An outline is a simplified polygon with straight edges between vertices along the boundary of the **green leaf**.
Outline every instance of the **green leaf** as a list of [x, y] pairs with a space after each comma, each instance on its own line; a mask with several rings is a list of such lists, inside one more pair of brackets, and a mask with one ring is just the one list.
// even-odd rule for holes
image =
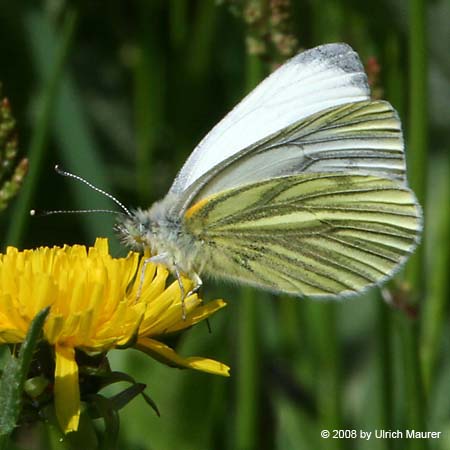
[[94, 410], [90, 413], [91, 417], [97, 416], [103, 418], [105, 426], [104, 432], [100, 440], [101, 443], [99, 449], [102, 450], [116, 450], [118, 443], [118, 437], [120, 421], [118, 413], [113, 402], [101, 395], [96, 394], [89, 397], [89, 403]]
[[21, 411], [22, 403], [22, 394], [24, 385], [29, 369], [34, 351], [41, 334], [42, 328], [50, 309], [51, 308], [47, 307], [38, 313], [32, 322], [26, 337], [20, 349], [18, 358], [11, 356], [5, 366], [2, 377], [0, 387], [0, 449], [5, 448], [9, 436], [14, 429], [18, 420]]
[[88, 367], [81, 367], [80, 372], [87, 375], [92, 376], [96, 378], [100, 385], [100, 389], [116, 383], [122, 381], [132, 383], [136, 383], [133, 377], [123, 372], [115, 371], [99, 371], [96, 369], [92, 369]]
[[105, 374], [99, 373], [93, 374], [99, 381], [100, 385], [100, 389], [119, 382], [127, 382], [133, 385], [110, 398], [113, 403], [116, 410], [120, 410], [138, 395], [141, 394], [145, 401], [155, 412], [160, 417], [160, 413], [156, 404], [150, 396], [144, 392], [146, 385], [142, 383], [138, 383], [132, 376], [122, 372], [114, 371]]
[[125, 406], [138, 395], [142, 393], [147, 385], [140, 383], [136, 383], [131, 386], [113, 396], [109, 399], [112, 403], [115, 410], [120, 410]]
[[134, 383], [133, 385], [121, 392], [110, 398], [115, 406], [116, 410], [120, 410], [125, 406], [138, 395], [141, 394], [146, 402], [155, 412], [160, 417], [160, 413], [155, 402], [144, 391], [146, 385], [142, 383]]

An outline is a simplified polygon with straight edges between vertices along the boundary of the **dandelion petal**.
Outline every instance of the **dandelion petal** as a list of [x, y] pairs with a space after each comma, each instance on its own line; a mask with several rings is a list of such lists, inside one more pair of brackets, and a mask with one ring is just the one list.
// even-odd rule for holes
[[163, 363], [180, 368], [188, 368], [223, 376], [229, 376], [230, 369], [227, 365], [211, 359], [200, 357], [192, 357], [184, 358], [177, 354], [173, 349], [158, 341], [146, 337], [142, 337], [137, 340], [135, 347]]
[[56, 345], [55, 348], [56, 359], [54, 392], [56, 413], [58, 421], [63, 431], [66, 433], [77, 430], [79, 421], [80, 411], [80, 395], [78, 379], [78, 366], [75, 360], [75, 348]]

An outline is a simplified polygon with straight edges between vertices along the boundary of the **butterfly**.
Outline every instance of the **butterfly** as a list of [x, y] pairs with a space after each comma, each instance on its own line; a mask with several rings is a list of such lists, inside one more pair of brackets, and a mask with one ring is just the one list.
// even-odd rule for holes
[[357, 53], [346, 43], [322, 45], [303, 52], [289, 60], [263, 81], [212, 129], [193, 151], [176, 177], [167, 195], [149, 208], [131, 211], [119, 221], [117, 228], [124, 243], [138, 250], [150, 250], [152, 262], [163, 264], [179, 279], [186, 277], [192, 280], [197, 289], [201, 284], [201, 276], [205, 275], [251, 285], [274, 292], [303, 296], [338, 298], [358, 293], [389, 278], [399, 269], [416, 247], [422, 228], [421, 208], [407, 184], [403, 137], [399, 117], [388, 101], [371, 101], [367, 77]]

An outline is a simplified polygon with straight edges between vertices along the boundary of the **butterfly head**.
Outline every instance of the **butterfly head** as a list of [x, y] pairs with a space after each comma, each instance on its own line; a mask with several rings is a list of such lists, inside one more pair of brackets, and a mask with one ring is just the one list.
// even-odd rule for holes
[[139, 251], [143, 251], [147, 248], [151, 249], [153, 254], [154, 241], [154, 237], [157, 232], [158, 226], [152, 218], [148, 210], [136, 209], [126, 216], [120, 217], [118, 222], [115, 227], [115, 230], [118, 234], [122, 242], [128, 247]]

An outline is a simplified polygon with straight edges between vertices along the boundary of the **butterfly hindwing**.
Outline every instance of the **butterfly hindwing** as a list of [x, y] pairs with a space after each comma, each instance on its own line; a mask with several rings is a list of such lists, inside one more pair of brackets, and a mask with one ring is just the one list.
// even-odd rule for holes
[[369, 286], [379, 283], [393, 274], [415, 247], [421, 227], [421, 212], [413, 193], [394, 180], [373, 176], [339, 173], [320, 173], [289, 176], [246, 185], [210, 196], [193, 205], [185, 214], [185, 230], [202, 243], [202, 259], [208, 261], [204, 270], [209, 274], [254, 285], [275, 291], [287, 292], [296, 295], [323, 296], [344, 296], [359, 292]]

